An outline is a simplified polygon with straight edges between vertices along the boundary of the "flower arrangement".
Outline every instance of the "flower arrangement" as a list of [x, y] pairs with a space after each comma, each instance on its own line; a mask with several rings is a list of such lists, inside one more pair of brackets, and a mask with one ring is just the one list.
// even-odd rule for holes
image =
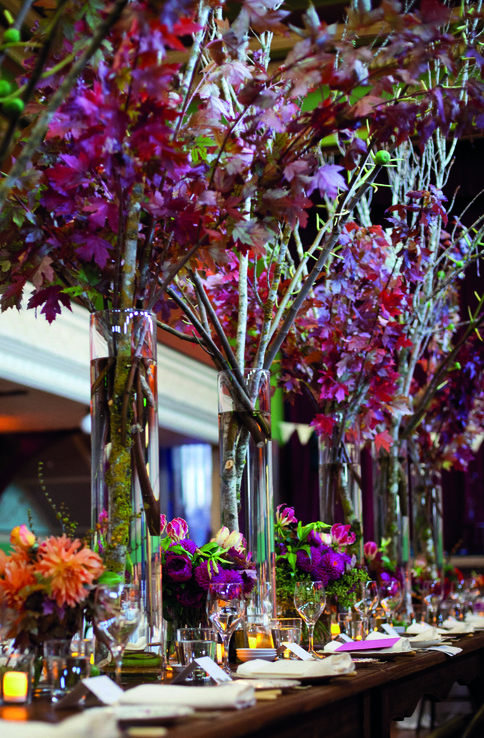
[[323, 582], [328, 597], [337, 597], [339, 607], [350, 608], [356, 599], [356, 584], [369, 578], [365, 567], [357, 563], [357, 558], [350, 548], [356, 543], [356, 536], [349, 525], [336, 524], [332, 526], [320, 521], [304, 525], [295, 518], [294, 509], [283, 504], [278, 506], [276, 514], [275, 533], [276, 557], [276, 580], [278, 609], [291, 612], [294, 608], [294, 585], [296, 581], [310, 580]]
[[57, 537], [53, 536], [41, 541], [23, 524], [11, 530], [10, 540], [13, 550], [9, 555], [0, 550], [0, 594], [4, 597], [11, 612], [11, 618], [7, 638], [14, 638], [16, 646], [23, 648], [40, 646], [47, 638], [64, 638], [78, 630], [82, 616], [88, 607], [90, 593], [94, 590], [94, 585], [105, 570], [100, 556], [82, 543], [79, 539], [72, 539], [64, 535]]
[[240, 532], [230, 532], [226, 527], [222, 527], [211, 541], [199, 547], [188, 536], [188, 525], [183, 518], [175, 518], [170, 522], [166, 522], [166, 516], [161, 515], [162, 532], [166, 531], [166, 536], [162, 541], [161, 547], [163, 574], [163, 610], [165, 619], [189, 626], [195, 626], [204, 620], [206, 597], [210, 583], [242, 583], [245, 595], [250, 594], [256, 582], [255, 566], [251, 560], [251, 553], [246, 551], [246, 541]]

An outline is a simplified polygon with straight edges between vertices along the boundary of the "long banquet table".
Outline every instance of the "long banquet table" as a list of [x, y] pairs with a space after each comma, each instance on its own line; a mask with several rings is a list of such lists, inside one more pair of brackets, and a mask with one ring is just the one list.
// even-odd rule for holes
[[[436, 651], [418, 652], [414, 655], [401, 655], [392, 660], [357, 668], [356, 676], [334, 678], [327, 683], [291, 690], [272, 701], [260, 701], [254, 707], [239, 711], [202, 713], [169, 729], [167, 738], [270, 738], [293, 738], [300, 735], [309, 738], [329, 735], [333, 738], [389, 738], [391, 721], [411, 715], [420, 699], [425, 696], [435, 700], [444, 700], [455, 682], [468, 685], [476, 705], [484, 703], [484, 634], [474, 634], [460, 639], [455, 643], [464, 650], [453, 658]], [[47, 703], [35, 702], [27, 710], [29, 718], [56, 721], [62, 718], [62, 713], [56, 713]], [[0, 718], [8, 716], [8, 709], [0, 706]]]

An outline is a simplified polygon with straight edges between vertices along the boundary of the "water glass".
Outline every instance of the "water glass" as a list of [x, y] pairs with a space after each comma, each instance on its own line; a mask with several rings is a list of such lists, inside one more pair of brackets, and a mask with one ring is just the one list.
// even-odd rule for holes
[[83, 679], [89, 676], [91, 667], [92, 647], [92, 641], [79, 639], [74, 640], [68, 639], [57, 639], [44, 642], [44, 654], [51, 697], [51, 702], [57, 702]]
[[[187, 666], [197, 658], [209, 656], [208, 657], [215, 661], [216, 657], [217, 645], [218, 638], [215, 632], [209, 628], [186, 628], [177, 630], [177, 649], [180, 662], [183, 666]], [[211, 679], [201, 667], [196, 667], [186, 679], [186, 681], [207, 681]]]
[[[301, 644], [302, 630], [302, 618], [278, 618], [271, 620], [271, 629], [273, 642], [276, 649], [279, 649], [283, 643], [292, 643]], [[283, 653], [283, 658], [290, 659], [298, 659], [288, 648]]]

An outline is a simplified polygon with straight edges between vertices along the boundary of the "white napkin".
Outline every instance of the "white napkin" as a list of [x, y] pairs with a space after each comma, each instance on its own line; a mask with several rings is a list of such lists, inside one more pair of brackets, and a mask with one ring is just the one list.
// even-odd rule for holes
[[336, 652], [341, 644], [341, 642], [336, 640], [333, 640], [326, 643], [323, 649], [325, 653], [332, 653]]
[[484, 629], [484, 615], [478, 615], [471, 613], [467, 613], [465, 617], [465, 621], [469, 623], [474, 627], [480, 629]]
[[93, 708], [68, 718], [57, 724], [33, 721], [0, 720], [0, 733], [3, 738], [92, 738], [95, 734], [97, 738], [120, 738], [121, 732], [117, 727], [113, 708]]
[[[417, 642], [421, 641], [422, 642], [428, 641], [443, 640], [440, 634], [435, 627], [431, 626], [426, 629], [415, 635], [412, 635], [411, 640]], [[409, 629], [407, 629], [406, 634], [407, 636], [409, 633]]]
[[[392, 647], [381, 649], [382, 653], [389, 652], [406, 652], [412, 650], [409, 638], [402, 637], [391, 646]], [[389, 637], [377, 631], [370, 632], [365, 641], [375, 642], [382, 640], [387, 640]], [[365, 653], [362, 651], [362, 655]]]
[[350, 673], [356, 669], [349, 653], [333, 654], [324, 660], [318, 659], [309, 661], [281, 660], [274, 662], [269, 662], [257, 659], [238, 665], [237, 674], [243, 677], [292, 678], [313, 678]]
[[204, 688], [187, 686], [147, 684], [138, 686], [126, 691], [120, 700], [120, 704], [170, 705], [187, 706], [197, 709], [242, 709], [255, 704], [255, 695], [254, 688], [249, 684], [232, 682], [228, 684], [205, 687]]
[[474, 631], [473, 626], [469, 623], [458, 621], [453, 618], [449, 618], [442, 623], [442, 627], [445, 628], [448, 634], [473, 633]]
[[410, 636], [414, 637], [430, 629], [437, 630], [427, 623], [413, 623], [405, 630], [405, 636]]

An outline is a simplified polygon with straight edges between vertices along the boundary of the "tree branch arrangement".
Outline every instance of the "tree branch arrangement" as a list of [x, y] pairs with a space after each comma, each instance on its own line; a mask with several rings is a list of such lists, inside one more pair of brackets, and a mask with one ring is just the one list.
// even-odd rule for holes
[[[222, 2], [141, 2], [109, 4], [102, 18], [103, 28], [86, 48], [73, 36], [56, 54], [60, 61], [35, 84], [36, 121], [16, 142], [16, 155], [0, 187], [0, 278], [2, 310], [20, 306], [24, 291], [34, 284], [29, 304], [51, 320], [75, 298], [91, 311], [108, 306], [155, 310], [161, 327], [202, 345], [219, 369], [231, 369], [253, 424], [255, 388], [244, 383], [244, 369], [270, 369], [280, 356], [301, 355], [300, 363], [286, 361], [283, 377], [285, 387], [295, 389], [308, 378], [302, 368], [320, 360], [304, 354], [308, 333], [319, 336], [316, 350], [325, 355], [332, 315], [353, 325], [352, 359], [346, 366], [358, 384], [340, 394], [345, 367], [334, 367], [333, 388], [322, 400], [339, 402], [352, 393], [355, 407], [345, 411], [348, 419], [360, 415], [372, 391], [373, 373], [380, 376], [382, 409], [375, 406], [369, 427], [387, 445], [386, 417], [409, 411], [395, 390], [396, 350], [405, 351], [404, 313], [392, 303], [401, 294], [407, 313], [428, 282], [421, 277], [428, 265], [429, 222], [443, 217], [437, 181], [416, 197], [399, 190], [392, 231], [362, 222], [380, 173], [395, 164], [404, 149], [426, 151], [435, 137], [456, 138], [479, 128], [484, 108], [484, 90], [480, 81], [482, 13], [477, 7], [452, 10], [433, 0], [425, 0], [419, 9], [407, 12], [391, 1], [370, 12], [350, 9], [344, 26], [328, 26], [310, 5], [298, 27], [288, 25], [287, 13], [271, 0], [243, 0], [237, 15], [229, 18]], [[270, 61], [273, 39], [291, 33], [298, 39], [281, 62]], [[363, 282], [357, 287], [346, 271], [351, 263]], [[224, 493], [233, 500], [238, 488], [231, 481]], [[243, 465], [243, 446], [229, 451]], [[412, 212], [417, 220], [405, 224], [403, 215]], [[393, 247], [397, 262], [387, 264]], [[356, 326], [366, 327], [357, 341]], [[452, 285], [458, 270], [446, 277]], [[128, 298], [120, 297], [129, 281]]]

